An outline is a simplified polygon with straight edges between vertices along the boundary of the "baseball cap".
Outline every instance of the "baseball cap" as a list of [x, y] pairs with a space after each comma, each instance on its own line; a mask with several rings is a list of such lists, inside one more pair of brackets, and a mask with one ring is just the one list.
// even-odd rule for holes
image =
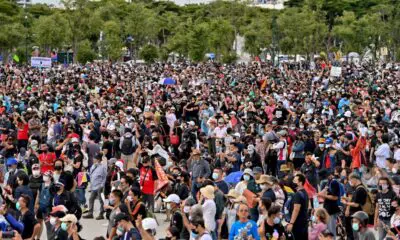
[[180, 197], [176, 194], [170, 194], [167, 198], [163, 200], [164, 202], [168, 203], [173, 202], [177, 204], [179, 204], [181, 200], [180, 201]]
[[67, 214], [66, 216], [60, 219], [60, 221], [64, 222], [68, 222], [77, 223], [78, 221], [75, 215], [71, 214]]

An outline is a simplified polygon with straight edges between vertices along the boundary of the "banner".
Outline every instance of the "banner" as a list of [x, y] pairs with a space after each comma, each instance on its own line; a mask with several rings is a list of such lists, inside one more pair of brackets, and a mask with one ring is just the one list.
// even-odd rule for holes
[[45, 68], [51, 68], [52, 61], [51, 58], [43, 57], [31, 57], [31, 65], [32, 67]]
[[157, 174], [158, 180], [156, 181], [156, 185], [155, 192], [157, 192], [161, 189], [168, 184], [169, 181], [167, 176], [164, 171], [162, 167], [159, 163], [158, 160], [155, 160], [155, 169]]
[[342, 71], [341, 67], [337, 67], [333, 66], [331, 67], [330, 76], [335, 77], [340, 77], [342, 72]]

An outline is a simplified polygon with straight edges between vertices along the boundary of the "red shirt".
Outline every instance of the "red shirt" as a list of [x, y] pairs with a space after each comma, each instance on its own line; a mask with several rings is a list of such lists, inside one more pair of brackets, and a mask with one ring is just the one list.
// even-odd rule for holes
[[150, 167], [149, 168], [141, 167], [140, 170], [140, 183], [141, 189], [143, 194], [146, 194], [153, 195], [155, 191], [155, 180], [157, 180], [157, 176], [154, 169]]
[[29, 138], [29, 133], [28, 135], [29, 130], [29, 126], [27, 122], [24, 126], [23, 124], [23, 128], [21, 130], [21, 126], [18, 126], [18, 130], [17, 137], [18, 140], [28, 140]]
[[41, 173], [46, 173], [44, 172], [51, 170], [49, 171], [54, 171], [54, 163], [56, 159], [56, 157], [55, 153], [51, 153], [50, 152], [46, 153], [41, 153], [39, 156], [39, 160], [41, 168]]

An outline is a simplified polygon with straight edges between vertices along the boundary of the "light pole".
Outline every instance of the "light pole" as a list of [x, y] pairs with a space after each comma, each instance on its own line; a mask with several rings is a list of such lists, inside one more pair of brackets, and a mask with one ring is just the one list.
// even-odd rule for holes
[[27, 66], [29, 61], [28, 54], [28, 18], [26, 10], [27, 0], [25, 0], [24, 3], [24, 10], [25, 14], [24, 18], [25, 32], [25, 49], [26, 61]]

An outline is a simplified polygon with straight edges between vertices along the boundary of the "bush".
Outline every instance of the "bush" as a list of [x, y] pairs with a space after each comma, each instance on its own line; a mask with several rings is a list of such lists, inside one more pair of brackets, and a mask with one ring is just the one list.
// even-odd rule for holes
[[158, 57], [158, 49], [154, 45], [148, 44], [141, 49], [139, 53], [140, 58], [144, 60], [147, 63], [151, 63], [155, 62], [155, 61]]

